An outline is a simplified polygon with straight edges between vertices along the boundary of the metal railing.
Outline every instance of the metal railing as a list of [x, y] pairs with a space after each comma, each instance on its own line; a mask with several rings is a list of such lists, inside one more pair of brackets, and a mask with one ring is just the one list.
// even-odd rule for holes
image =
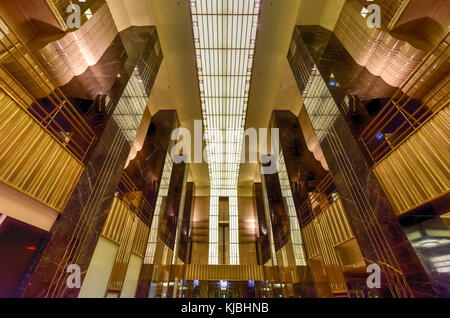
[[450, 32], [448, 31], [435, 48], [429, 52], [416, 69], [401, 86], [378, 114], [365, 129], [362, 133], [360, 139], [373, 160], [373, 164], [376, 164], [389, 154], [413, 133], [436, 114], [441, 109], [450, 103], [450, 78], [448, 75], [450, 68], [449, 61], [450, 53], [449, 42]]
[[[96, 137], [94, 132], [77, 110], [55, 83], [45, 70], [40, 64], [27, 46], [20, 38], [16, 32], [0, 16], [0, 58], [2, 61], [1, 70], [6, 75], [0, 79], [0, 82], [4, 87], [6, 91], [15, 92], [14, 85], [16, 85], [24, 92], [26, 96], [15, 93], [15, 102], [34, 117], [51, 135], [79, 160], [85, 162], [86, 156], [90, 149]], [[30, 93], [11, 73], [8, 69], [5, 61], [12, 63], [22, 72], [27, 75], [27, 79], [31, 82], [32, 87], [39, 93], [39, 97]], [[45, 98], [38, 98], [43, 95]]]
[[337, 193], [336, 188], [332, 179], [331, 174], [328, 173], [324, 178], [319, 184], [314, 191], [310, 193], [307, 201], [300, 207], [299, 212], [300, 219], [302, 228], [312, 221], [312, 220], [329, 206], [333, 202], [339, 198], [339, 194]]
[[141, 190], [136, 186], [128, 175], [124, 171], [123, 173], [117, 189], [117, 193], [122, 202], [126, 204], [132, 212], [133, 211], [146, 225], [150, 226], [152, 215], [152, 209], [151, 205], [145, 198]]

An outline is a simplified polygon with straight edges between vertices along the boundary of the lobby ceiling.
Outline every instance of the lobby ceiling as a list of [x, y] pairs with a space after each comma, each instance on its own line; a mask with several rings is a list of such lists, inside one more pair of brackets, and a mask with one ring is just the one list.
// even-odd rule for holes
[[[302, 100], [286, 58], [295, 24], [320, 25], [328, 29], [333, 29], [345, 0], [264, 0], [261, 10], [254, 59], [254, 66], [251, 83], [245, 127], [266, 128], [273, 109], [288, 109], [298, 114], [302, 104]], [[149, 106], [152, 114], [164, 109], [176, 109], [182, 126], [194, 132], [194, 120], [201, 120], [202, 116], [194, 45], [189, 4], [188, 0], [125, 0], [121, 1], [107, 0], [119, 31], [133, 26], [156, 25], [164, 56], [163, 62], [150, 97]], [[209, 187], [208, 164], [191, 163], [189, 181], [195, 181], [196, 188]], [[256, 164], [241, 164], [238, 185], [245, 193], [254, 181], [259, 179]]]

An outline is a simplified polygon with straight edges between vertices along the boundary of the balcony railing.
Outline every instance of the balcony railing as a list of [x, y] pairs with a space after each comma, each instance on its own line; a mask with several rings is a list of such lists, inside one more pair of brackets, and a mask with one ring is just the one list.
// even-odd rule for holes
[[0, 17], [0, 181], [57, 211], [62, 212], [74, 189], [84, 169], [84, 162], [95, 138], [95, 134], [81, 116], [40, 65], [27, 47], [19, 38], [13, 29]]
[[449, 31], [440, 42], [425, 58], [416, 70], [398, 90], [385, 106], [363, 132], [361, 136], [361, 140], [373, 161], [373, 169], [390, 200], [397, 214], [402, 214], [425, 203], [448, 193], [450, 188], [449, 163], [449, 139], [450, 69]]
[[[13, 100], [28, 113], [64, 147], [83, 163], [95, 139], [95, 134], [77, 110], [53, 81], [14, 30], [0, 17], [0, 48], [1, 54], [0, 59], [1, 63], [0, 68], [1, 73], [0, 84], [5, 91], [9, 92]], [[8, 68], [14, 68], [15, 73], [27, 80], [27, 88], [14, 76]], [[20, 88], [20, 94], [16, 91]]]

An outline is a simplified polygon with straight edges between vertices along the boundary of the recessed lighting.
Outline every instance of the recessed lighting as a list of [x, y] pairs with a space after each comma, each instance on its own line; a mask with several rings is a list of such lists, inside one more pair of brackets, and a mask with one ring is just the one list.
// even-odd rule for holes
[[255, 8], [260, 8], [261, 4], [260, 2], [255, 2]]
[[198, 22], [197, 21], [193, 21], [193, 26], [198, 26]]
[[196, 2], [195, 1], [191, 1], [190, 4], [191, 7], [196, 7]]

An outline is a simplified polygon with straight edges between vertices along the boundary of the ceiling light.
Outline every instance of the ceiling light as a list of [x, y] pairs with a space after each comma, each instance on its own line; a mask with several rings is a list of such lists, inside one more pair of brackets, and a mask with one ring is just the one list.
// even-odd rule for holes
[[[195, 47], [201, 55], [201, 59], [197, 59], [198, 74], [200, 78], [202, 111], [205, 134], [208, 146], [207, 151], [211, 191], [210, 219], [209, 254], [209, 264], [218, 264], [218, 196], [230, 196], [230, 264], [239, 264], [237, 186], [239, 174], [239, 161], [243, 140], [249, 90], [250, 78], [252, 71], [252, 64], [254, 57], [254, 47], [258, 24], [259, 9], [261, 4], [252, 0], [228, 0], [227, 4], [230, 11], [220, 5], [210, 5], [216, 1], [202, 0], [197, 0], [195, 8], [191, 9], [193, 25]], [[217, 137], [217, 132], [227, 132], [223, 139]], [[233, 41], [222, 41], [218, 39], [233, 39]], [[242, 61], [231, 63], [226, 61]], [[202, 90], [204, 84], [205, 90]]]

